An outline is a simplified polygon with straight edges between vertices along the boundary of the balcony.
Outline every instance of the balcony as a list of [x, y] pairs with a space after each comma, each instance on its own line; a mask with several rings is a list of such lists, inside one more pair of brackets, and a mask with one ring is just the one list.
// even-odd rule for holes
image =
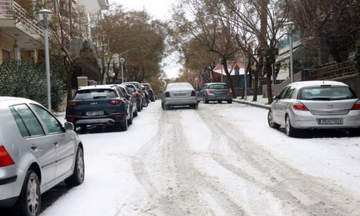
[[0, 29], [8, 35], [15, 39], [19, 48], [24, 51], [29, 51], [38, 48], [41, 46], [38, 41], [43, 35], [43, 29], [42, 25], [32, 18], [31, 14], [30, 14], [23, 8], [19, 4], [12, 0], [0, 0]]

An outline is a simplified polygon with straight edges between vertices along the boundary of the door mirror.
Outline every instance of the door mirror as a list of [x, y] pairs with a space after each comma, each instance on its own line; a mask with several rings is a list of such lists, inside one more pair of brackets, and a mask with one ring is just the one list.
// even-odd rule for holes
[[68, 130], [74, 130], [74, 126], [73, 123], [69, 122], [65, 122], [64, 125], [65, 129]]

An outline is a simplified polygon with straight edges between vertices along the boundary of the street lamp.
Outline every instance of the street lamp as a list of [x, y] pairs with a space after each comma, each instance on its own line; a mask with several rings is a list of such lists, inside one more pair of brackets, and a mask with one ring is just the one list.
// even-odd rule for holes
[[124, 73], [123, 68], [125, 60], [124, 58], [120, 58], [120, 62], [122, 71], [121, 78], [122, 81], [120, 82], [124, 82]]
[[49, 53], [48, 34], [48, 26], [51, 20], [52, 11], [47, 9], [43, 9], [39, 11], [39, 18], [44, 27], [44, 32], [45, 50], [46, 70], [47, 90], [48, 108], [50, 112], [51, 110], [51, 99], [50, 80], [50, 70]]
[[290, 37], [290, 78], [292, 84], [294, 82], [293, 73], [293, 32], [294, 22], [287, 22], [283, 24], [285, 25], [283, 26], [287, 26], [288, 34]]

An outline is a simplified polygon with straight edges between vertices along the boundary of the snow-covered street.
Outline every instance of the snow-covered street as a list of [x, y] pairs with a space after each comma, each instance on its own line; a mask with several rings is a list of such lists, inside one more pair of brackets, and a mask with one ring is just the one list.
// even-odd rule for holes
[[[360, 137], [324, 137], [296, 139], [287, 137], [283, 131], [270, 128], [267, 124], [267, 110], [237, 103], [229, 104], [208, 104], [200, 103], [197, 110], [184, 108], [162, 111], [159, 99], [143, 110], [126, 132], [117, 132], [96, 130], [80, 136], [84, 144], [86, 172], [84, 183], [63, 193], [61, 197], [52, 203], [42, 212], [40, 216], [113, 216], [156, 215], [161, 216], [204, 215], [285, 215], [360, 215]], [[43, 196], [48, 197], [57, 190], [51, 190]]]

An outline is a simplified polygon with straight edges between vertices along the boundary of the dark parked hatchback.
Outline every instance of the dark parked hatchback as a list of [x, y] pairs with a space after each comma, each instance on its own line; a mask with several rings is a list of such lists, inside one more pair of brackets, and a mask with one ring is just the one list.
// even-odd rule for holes
[[75, 127], [80, 127], [82, 131], [86, 130], [88, 125], [115, 126], [119, 129], [125, 131], [128, 129], [128, 125], [132, 123], [132, 116], [130, 108], [126, 101], [127, 99], [121, 96], [117, 89], [116, 85], [99, 85], [95, 86], [88, 86], [78, 89], [73, 100], [68, 103], [66, 110], [66, 120], [73, 123]]

